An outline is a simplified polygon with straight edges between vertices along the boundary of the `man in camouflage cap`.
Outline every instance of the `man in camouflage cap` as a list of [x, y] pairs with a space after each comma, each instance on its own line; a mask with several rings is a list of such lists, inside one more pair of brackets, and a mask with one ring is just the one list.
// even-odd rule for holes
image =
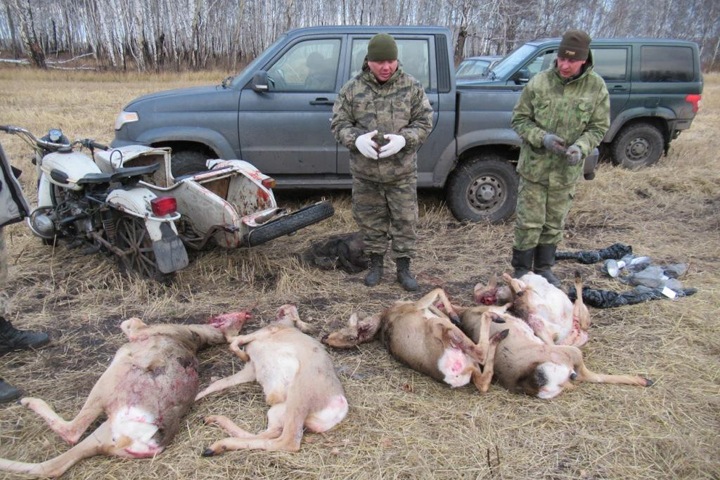
[[406, 291], [418, 290], [418, 283], [410, 271], [410, 260], [415, 256], [416, 228], [418, 216], [417, 193], [417, 162], [416, 153], [432, 129], [432, 108], [421, 84], [399, 67], [397, 43], [390, 35], [382, 33], [371, 38], [361, 72], [343, 86], [334, 104], [331, 128], [337, 140], [350, 150], [350, 169], [353, 177], [352, 198], [353, 215], [363, 235], [365, 250], [370, 259], [370, 270], [365, 279], [366, 286], [376, 286], [382, 277], [384, 256], [390, 240], [391, 256], [397, 264], [397, 279]]
[[512, 127], [523, 140], [517, 169], [520, 179], [511, 265], [517, 278], [532, 270], [546, 278], [552, 284], [559, 287], [561, 283], [550, 269], [554, 265], [556, 246], [562, 239], [565, 220], [574, 198], [576, 184], [583, 172], [583, 159], [599, 145], [610, 125], [610, 112], [609, 95], [604, 81], [594, 70], [589, 34], [579, 30], [569, 30], [563, 35], [554, 66], [535, 75], [524, 88], [512, 115]]

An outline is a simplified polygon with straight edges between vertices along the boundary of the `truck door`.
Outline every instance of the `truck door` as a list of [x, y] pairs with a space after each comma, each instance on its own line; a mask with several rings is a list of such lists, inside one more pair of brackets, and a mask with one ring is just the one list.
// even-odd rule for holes
[[330, 130], [330, 119], [339, 81], [338, 75], [341, 41], [339, 37], [331, 38], [315, 38], [288, 44], [286, 48], [262, 67], [267, 73], [269, 88], [267, 92], [255, 92], [248, 85], [242, 92], [239, 108], [239, 135], [242, 158], [254, 164], [264, 173], [280, 177], [284, 175], [296, 176], [306, 174], [335, 174], [337, 150], [335, 139]]
[[615, 119], [619, 113], [623, 111], [629, 99], [630, 91], [630, 68], [631, 62], [629, 46], [599, 46], [597, 47], [592, 47], [592, 53], [595, 66], [594, 70], [604, 79], [609, 92], [611, 105], [611, 120]]
[[[437, 86], [433, 38], [428, 36], [408, 36], [394, 35], [398, 48], [398, 58], [402, 69], [414, 77], [423, 85], [434, 111], [433, 120], [433, 132], [437, 131], [439, 107], [439, 95]], [[366, 35], [358, 35], [351, 38], [349, 43], [350, 47], [346, 60], [344, 80], [346, 81], [360, 72], [366, 55], [370, 36]], [[339, 175], [350, 175], [349, 162], [349, 150], [343, 146], [338, 145], [338, 151], [337, 170]], [[424, 144], [433, 144], [429, 138]]]

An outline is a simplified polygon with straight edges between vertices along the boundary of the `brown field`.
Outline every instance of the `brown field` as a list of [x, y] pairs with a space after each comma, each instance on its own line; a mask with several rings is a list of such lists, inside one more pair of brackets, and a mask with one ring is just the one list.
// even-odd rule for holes
[[[64, 479], [216, 479], [225, 478], [326, 479], [427, 478], [450, 479], [720, 479], [720, 183], [720, 74], [707, 74], [702, 108], [691, 129], [674, 142], [669, 154], [654, 168], [633, 172], [602, 164], [594, 181], [581, 183], [561, 250], [598, 249], [619, 241], [660, 263], [686, 262], [690, 265], [682, 284], [699, 289], [695, 296], [611, 309], [590, 309], [593, 323], [584, 353], [588, 367], [600, 372], [644, 374], [657, 382], [652, 388], [585, 384], [549, 402], [512, 394], [495, 385], [483, 396], [469, 386], [453, 390], [395, 362], [376, 341], [350, 351], [331, 351], [350, 404], [349, 416], [327, 434], [306, 434], [300, 453], [242, 451], [208, 459], [199, 456], [204, 448], [225, 433], [201, 422], [207, 414], [225, 414], [250, 431], [264, 429], [266, 408], [258, 384], [245, 385], [207, 398], [195, 405], [172, 445], [152, 461], [94, 457], [72, 467]], [[272, 320], [278, 305], [295, 302], [303, 318], [324, 333], [333, 320], [346, 320], [355, 309], [373, 313], [399, 298], [417, 298], [435, 286], [443, 286], [456, 302], [470, 304], [474, 285], [508, 269], [513, 225], [462, 225], [454, 220], [436, 193], [422, 194], [418, 258], [414, 264], [422, 291], [410, 296], [395, 283], [391, 267], [379, 287], [368, 291], [359, 275], [305, 268], [294, 257], [312, 242], [329, 234], [354, 231], [347, 193], [331, 194], [337, 215], [322, 223], [254, 249], [227, 251], [218, 249], [196, 256], [170, 287], [121, 276], [112, 258], [83, 255], [62, 245], [54, 249], [42, 245], [22, 223], [8, 228], [13, 321], [17, 327], [48, 330], [54, 342], [38, 352], [19, 352], [0, 357], [0, 375], [32, 396], [44, 397], [63, 417], [72, 419], [124, 338], [118, 327], [123, 319], [137, 315], [147, 322], [199, 322], [212, 314], [254, 306], [255, 319], [245, 327], [248, 332]], [[147, 77], [36, 71], [0, 68], [0, 123], [21, 125], [38, 134], [58, 125], [72, 138], [88, 137], [110, 142], [115, 114], [137, 94], [173, 87], [219, 82], [225, 75]], [[16, 404], [0, 406], [0, 457], [37, 462], [69, 449], [36, 415]], [[201, 352], [202, 386], [242, 366], [224, 347]], [[590, 287], [625, 291], [620, 283], [604, 277], [597, 266], [562, 261], [555, 270], [567, 281], [578, 268]], [[35, 178], [27, 149], [16, 139], [3, 134], [0, 141], [14, 164], [26, 170], [22, 181], [32, 201]], [[277, 200], [292, 206], [316, 199], [319, 195], [291, 196], [280, 192]]]

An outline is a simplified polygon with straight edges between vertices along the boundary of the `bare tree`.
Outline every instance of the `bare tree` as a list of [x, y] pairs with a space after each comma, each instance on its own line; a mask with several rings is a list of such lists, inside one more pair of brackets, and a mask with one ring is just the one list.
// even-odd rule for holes
[[218, 66], [234, 69], [251, 60], [288, 29], [311, 25], [334, 24], [380, 25], [384, 24], [445, 25], [453, 32], [453, 53], [456, 62], [465, 56], [481, 54], [507, 54], [521, 43], [535, 38], [560, 35], [568, 27], [585, 29], [594, 37], [637, 36], [681, 38], [696, 41], [701, 47], [703, 64], [708, 68], [719, 67], [720, 33], [720, 3], [716, 0], [636, 0], [630, 3], [611, 0], [407, 0], [306, 0], [267, 0], [262, 2], [243, 0], [53, 0], [0, 0], [0, 52], [10, 52], [14, 59], [23, 56], [34, 65], [45, 68], [48, 56], [93, 54], [99, 66], [115, 69], [201, 69]]

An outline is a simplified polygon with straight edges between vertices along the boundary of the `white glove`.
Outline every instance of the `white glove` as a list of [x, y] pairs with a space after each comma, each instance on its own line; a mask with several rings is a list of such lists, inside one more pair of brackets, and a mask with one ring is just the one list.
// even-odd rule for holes
[[379, 158], [384, 158], [388, 157], [397, 153], [405, 146], [406, 142], [403, 136], [394, 134], [387, 134], [383, 137], [389, 141], [387, 144], [380, 148]]
[[375, 130], [359, 136], [358, 136], [354, 144], [362, 155], [368, 158], [374, 159], [378, 159], [377, 144], [372, 138], [377, 134], [377, 130]]

